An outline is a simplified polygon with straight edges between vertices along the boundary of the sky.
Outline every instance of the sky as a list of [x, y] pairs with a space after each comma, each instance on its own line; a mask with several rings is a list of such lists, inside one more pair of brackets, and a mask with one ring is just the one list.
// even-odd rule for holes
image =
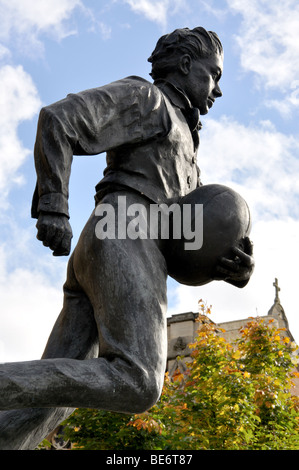
[[[147, 61], [159, 37], [177, 28], [201, 26], [218, 34], [224, 47], [224, 71], [220, 84], [223, 94], [207, 115], [202, 117], [201, 143], [198, 158], [204, 184], [217, 183], [229, 186], [240, 193], [248, 202], [252, 217], [252, 236], [256, 266], [249, 284], [242, 290], [222, 282], [214, 282], [202, 287], [183, 286], [170, 279], [168, 283], [168, 315], [197, 310], [200, 299], [212, 306], [211, 320], [223, 322], [267, 314], [274, 301], [274, 279], [278, 277], [281, 303], [286, 313], [293, 336], [299, 343], [299, 311], [297, 294], [299, 286], [299, 139], [299, 2], [295, 0], [98, 0], [0, 0], [0, 339], [0, 362], [21, 361], [39, 358], [62, 306], [62, 286], [64, 282], [68, 257], [56, 257], [36, 239], [35, 220], [30, 217], [31, 200], [35, 184], [33, 153], [38, 116], [41, 107], [62, 99], [68, 94], [103, 85], [130, 75], [137, 75], [150, 80], [150, 65]], [[70, 186], [70, 209], [74, 248], [82, 229], [94, 206], [94, 187], [101, 178], [105, 165], [105, 154], [74, 158]]]

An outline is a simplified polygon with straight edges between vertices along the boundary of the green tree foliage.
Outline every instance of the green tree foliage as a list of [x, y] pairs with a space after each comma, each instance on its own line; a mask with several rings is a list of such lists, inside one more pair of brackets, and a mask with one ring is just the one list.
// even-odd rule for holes
[[190, 344], [191, 358], [183, 372], [179, 368], [171, 379], [166, 373], [164, 389], [160, 401], [148, 412], [138, 415], [131, 416], [103, 411], [78, 409], [66, 422], [65, 434], [74, 444], [74, 449], [86, 449], [97, 450], [101, 449], [194, 450], [202, 449], [229, 450], [299, 450], [299, 399], [291, 393], [293, 376], [299, 376], [295, 369], [295, 353], [297, 346], [284, 335], [284, 331], [275, 327], [273, 322], [253, 317], [240, 332], [240, 338], [232, 345], [221, 336], [222, 331], [206, 316], [211, 311], [200, 301], [201, 312], [198, 319], [198, 332], [194, 343]]

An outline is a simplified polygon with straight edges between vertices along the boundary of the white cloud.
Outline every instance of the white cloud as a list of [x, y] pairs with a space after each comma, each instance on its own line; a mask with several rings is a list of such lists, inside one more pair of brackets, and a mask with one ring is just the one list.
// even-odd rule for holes
[[9, 41], [12, 37], [20, 50], [24, 51], [30, 55], [33, 47], [35, 55], [38, 51], [43, 50], [43, 46], [39, 39], [40, 33], [45, 33], [58, 40], [74, 33], [74, 29], [70, 27], [66, 20], [68, 21], [75, 8], [79, 7], [83, 8], [81, 0], [41, 0], [37, 1], [33, 0], [0, 0], [0, 13], [1, 19], [0, 40], [5, 41]]
[[37, 2], [34, 0], [22, 0], [22, 3], [18, 0], [0, 0], [1, 15], [3, 22], [0, 35], [6, 37], [17, 31], [23, 32], [30, 29], [34, 29], [37, 31], [49, 31], [54, 27], [56, 33], [65, 34], [65, 30], [63, 30], [63, 22], [70, 17], [75, 8], [82, 5], [80, 0], [40, 0]]
[[39, 359], [44, 349], [47, 339], [62, 306], [62, 290], [54, 287], [50, 283], [46, 276], [43, 277], [39, 271], [19, 268], [11, 272], [5, 274], [5, 279], [1, 279], [0, 286], [1, 312], [0, 317], [1, 332], [0, 335], [0, 362], [6, 362]]
[[274, 109], [278, 110], [283, 117], [287, 118], [291, 115], [292, 111], [295, 107], [299, 109], [299, 80], [295, 80], [291, 83], [289, 92], [282, 100], [276, 99], [269, 99], [265, 100], [265, 105], [270, 108], [274, 108]]
[[0, 362], [5, 362], [29, 360], [40, 358], [54, 323], [62, 307], [62, 286], [65, 274], [65, 260], [54, 258], [50, 256], [39, 257], [36, 252], [36, 247], [31, 232], [25, 230], [10, 217], [6, 217], [6, 222], [9, 238], [7, 242], [1, 242], [0, 249], [0, 301], [1, 305], [0, 318]]
[[24, 147], [18, 136], [18, 127], [21, 122], [32, 118], [38, 111], [41, 104], [35, 87], [30, 76], [24, 70], [22, 66], [15, 67], [8, 65], [0, 68], [0, 107], [1, 111], [0, 120], [0, 189], [1, 193], [0, 200], [0, 205], [3, 205], [8, 192], [11, 187], [23, 178], [17, 173], [30, 151]]
[[216, 2], [213, 0], [200, 0], [200, 8], [205, 10], [207, 13], [212, 14], [212, 15], [217, 17], [218, 20], [222, 21], [226, 19], [228, 13], [228, 8], [226, 8], [223, 4], [223, 0], [217, 0]]
[[8, 48], [6, 47], [1, 44], [0, 45], [0, 61], [5, 60], [7, 60], [11, 55], [11, 54]]
[[[233, 13], [241, 15], [242, 20], [236, 40], [239, 47], [242, 67], [245, 71], [253, 72], [258, 79], [258, 85], [265, 89], [277, 91], [286, 95], [288, 102], [279, 110], [285, 114], [290, 112], [291, 108], [298, 107], [298, 100], [288, 96], [295, 91], [292, 87], [299, 74], [299, 43], [298, 39], [299, 23], [299, 4], [297, 0], [270, 0], [253, 0], [249, 2], [245, 0], [226, 0], [229, 8]], [[277, 100], [267, 102], [268, 106], [273, 105], [278, 108]]]
[[155, 1], [147, 0], [124, 0], [130, 6], [132, 10], [145, 16], [146, 18], [159, 24], [163, 27], [166, 27], [168, 15], [175, 13], [184, 5], [182, 0], [153, 0]]
[[229, 117], [224, 116], [217, 121], [207, 118], [201, 133], [201, 145], [199, 151], [199, 164], [202, 169], [202, 178], [204, 184], [216, 182], [228, 185], [240, 191], [243, 196], [248, 200], [255, 218], [270, 218], [277, 217], [282, 218], [299, 216], [298, 209], [299, 189], [297, 181], [299, 172], [299, 144], [298, 139], [291, 135], [282, 134], [269, 121], [262, 121], [247, 127]]
[[103, 39], [105, 40], [110, 39], [112, 33], [112, 29], [109, 26], [102, 22], [98, 22], [96, 23], [101, 33]]
[[0, 99], [1, 113], [0, 117], [1, 129], [4, 128], [4, 132], [8, 131], [9, 127], [14, 126], [23, 120], [30, 119], [36, 114], [40, 101], [38, 97], [38, 93], [30, 75], [25, 72], [22, 66], [13, 67], [9, 65], [1, 67], [0, 72], [0, 79], [1, 83], [0, 90]]
[[[25, 148], [18, 136], [18, 127], [24, 121], [32, 119], [38, 112], [41, 105], [38, 93], [30, 75], [24, 69], [21, 65], [15, 66], [5, 64], [0, 69], [0, 107], [1, 111], [0, 122], [0, 206], [4, 207], [7, 195], [11, 186], [22, 181], [22, 175], [18, 171], [31, 150]], [[1, 27], [0, 32], [0, 59], [3, 65], [5, 60], [13, 61], [14, 47], [18, 47], [19, 51], [26, 52], [35, 55], [44, 48], [39, 38], [42, 33], [46, 33], [59, 40], [72, 32], [67, 21], [76, 7], [84, 8], [80, 0], [41, 0], [37, 2], [33, 0], [0, 0]]]

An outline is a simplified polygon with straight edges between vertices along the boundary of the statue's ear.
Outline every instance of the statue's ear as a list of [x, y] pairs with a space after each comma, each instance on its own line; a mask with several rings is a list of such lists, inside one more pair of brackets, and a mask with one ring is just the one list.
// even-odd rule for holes
[[188, 75], [191, 69], [192, 61], [192, 60], [189, 54], [184, 54], [180, 59], [178, 65], [179, 70], [185, 75]]

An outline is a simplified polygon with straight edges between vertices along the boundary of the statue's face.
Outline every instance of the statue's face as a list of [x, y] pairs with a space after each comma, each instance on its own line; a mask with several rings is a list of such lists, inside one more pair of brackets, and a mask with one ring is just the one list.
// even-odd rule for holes
[[217, 54], [215, 53], [209, 57], [200, 59], [192, 62], [188, 75], [185, 77], [183, 86], [184, 90], [191, 102], [193, 106], [198, 108], [201, 115], [207, 114], [209, 110], [213, 105], [215, 99], [222, 96], [222, 93], [219, 86], [219, 81], [221, 77], [223, 69], [223, 55]]

